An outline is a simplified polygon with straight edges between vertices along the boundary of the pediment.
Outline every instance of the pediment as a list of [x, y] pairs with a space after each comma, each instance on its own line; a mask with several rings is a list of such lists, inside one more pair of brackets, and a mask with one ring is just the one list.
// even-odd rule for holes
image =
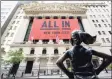
[[22, 6], [23, 10], [26, 11], [81, 11], [85, 12], [88, 10], [85, 8], [79, 7], [74, 4], [68, 3], [38, 3], [34, 2], [36, 3], [31, 3], [23, 5]]

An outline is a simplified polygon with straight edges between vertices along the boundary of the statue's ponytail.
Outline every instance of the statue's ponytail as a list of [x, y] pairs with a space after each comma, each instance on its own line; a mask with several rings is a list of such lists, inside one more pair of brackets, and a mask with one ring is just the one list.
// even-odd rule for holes
[[[74, 30], [71, 34], [71, 38], [70, 41], [72, 45], [77, 44], [75, 45], [80, 45], [82, 42], [86, 44], [93, 44], [96, 40], [96, 36], [92, 36], [89, 34], [85, 32], [75, 30], [75, 32]], [[74, 42], [75, 42], [75, 43], [74, 44]]]
[[83, 43], [88, 44], [93, 44], [96, 40], [96, 36], [91, 36], [90, 34], [83, 32], [81, 33], [80, 34], [80, 38]]

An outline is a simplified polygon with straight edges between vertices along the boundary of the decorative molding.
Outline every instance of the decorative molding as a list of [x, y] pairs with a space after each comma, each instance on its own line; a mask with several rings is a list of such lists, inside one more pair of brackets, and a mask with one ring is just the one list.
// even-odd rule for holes
[[85, 14], [87, 10], [86, 8], [82, 8], [82, 6], [78, 7], [74, 2], [74, 4], [66, 3], [51, 3], [53, 4], [49, 3], [45, 4], [47, 3], [40, 3], [34, 2], [36, 3], [30, 3], [26, 5], [27, 4], [23, 5], [22, 6], [23, 9], [27, 15], [32, 14], [34, 14], [45, 13], [43, 14], [48, 13], [66, 13], [79, 14]]
[[[58, 47], [72, 47], [71, 44], [32, 44], [28, 43], [30, 44], [13, 44], [9, 45], [13, 48], [14, 47], [49, 47], [47, 46], [51, 47], [55, 47], [53, 48]], [[90, 46], [100, 46], [102, 44], [100, 43], [95, 43], [93, 44], [88, 45]], [[82, 45], [87, 46], [85, 44]]]

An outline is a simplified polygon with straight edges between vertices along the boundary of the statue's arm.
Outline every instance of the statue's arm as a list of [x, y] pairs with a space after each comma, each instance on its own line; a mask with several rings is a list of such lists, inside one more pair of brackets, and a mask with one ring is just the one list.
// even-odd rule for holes
[[104, 53], [93, 50], [92, 51], [93, 55], [100, 57], [104, 59], [101, 65], [96, 69], [96, 73], [97, 75], [103, 70], [110, 64], [112, 63], [112, 56], [110, 55], [108, 55]]
[[67, 58], [71, 58], [70, 57], [68, 53], [64, 53], [57, 61], [56, 63], [59, 68], [71, 79], [74, 79], [74, 77], [73, 73], [69, 72], [66, 68], [63, 63]]

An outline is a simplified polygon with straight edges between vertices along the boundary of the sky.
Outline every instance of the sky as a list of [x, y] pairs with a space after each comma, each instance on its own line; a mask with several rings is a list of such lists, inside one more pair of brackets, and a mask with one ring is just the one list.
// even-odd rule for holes
[[11, 5], [9, 4], [15, 4], [19, 1], [1, 1], [1, 6], [2, 8], [2, 4], [9, 5], [7, 4]]

